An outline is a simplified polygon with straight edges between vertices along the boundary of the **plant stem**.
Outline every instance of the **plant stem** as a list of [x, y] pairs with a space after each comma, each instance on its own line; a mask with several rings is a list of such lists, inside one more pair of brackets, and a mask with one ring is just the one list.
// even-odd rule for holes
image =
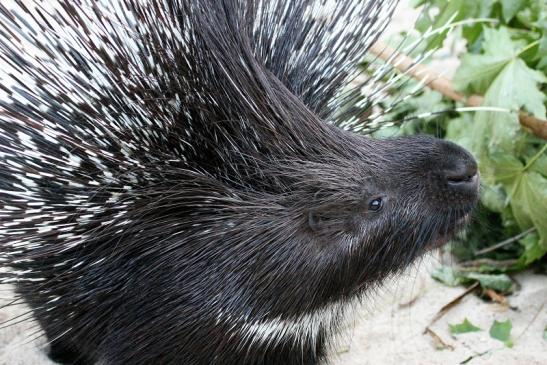
[[526, 171], [529, 167], [533, 165], [538, 158], [547, 150], [547, 144], [545, 144], [541, 150], [535, 155], [533, 156], [523, 169], [523, 171]]
[[491, 252], [497, 250], [497, 249], [505, 246], [518, 240], [522, 238], [528, 234], [533, 232], [537, 229], [534, 227], [532, 227], [510, 238], [483, 249], [479, 250], [474, 253], [475, 255], [476, 256]]
[[519, 56], [531, 48], [532, 48], [540, 43], [540, 42], [541, 41], [537, 40], [528, 45], [518, 52], [516, 56], [518, 57]]

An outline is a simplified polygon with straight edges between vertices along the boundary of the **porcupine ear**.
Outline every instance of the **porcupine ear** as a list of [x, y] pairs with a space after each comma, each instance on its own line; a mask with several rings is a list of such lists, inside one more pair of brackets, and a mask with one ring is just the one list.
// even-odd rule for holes
[[[364, 57], [368, 49], [377, 39], [387, 24], [398, 1], [394, 0], [358, 0], [348, 1], [324, 0], [297, 0], [293, 1], [275, 0], [263, 0], [256, 2], [253, 32], [257, 56], [265, 65], [286, 87], [303, 101], [305, 105], [322, 118], [332, 120], [344, 97], [339, 95], [355, 73], [357, 65]], [[346, 99], [352, 97], [345, 94]]]

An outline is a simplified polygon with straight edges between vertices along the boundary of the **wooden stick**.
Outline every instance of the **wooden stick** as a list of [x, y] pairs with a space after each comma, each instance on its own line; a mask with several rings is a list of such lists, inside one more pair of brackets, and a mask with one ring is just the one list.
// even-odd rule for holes
[[[454, 101], [461, 102], [470, 107], [478, 107], [482, 105], [484, 101], [484, 97], [477, 95], [472, 95], [466, 98], [462, 93], [457, 92], [454, 88], [451, 80], [433, 71], [425, 65], [416, 63], [413, 59], [380, 41], [378, 41], [370, 47], [369, 51], [374, 55], [392, 66], [417, 80], [422, 81], [428, 86]], [[533, 134], [543, 139], [547, 140], [547, 121], [535, 117], [523, 111], [519, 111], [519, 120], [521, 125], [531, 130]]]

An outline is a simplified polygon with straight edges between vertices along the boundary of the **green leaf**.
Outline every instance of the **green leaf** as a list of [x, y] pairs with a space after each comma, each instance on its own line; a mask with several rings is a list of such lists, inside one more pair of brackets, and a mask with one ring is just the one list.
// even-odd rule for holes
[[484, 94], [490, 85], [511, 59], [512, 58], [502, 55], [479, 55], [465, 54], [462, 58], [460, 67], [457, 70], [454, 76], [453, 81], [455, 88], [462, 91], [468, 91], [471, 93]]
[[514, 217], [522, 230], [535, 226], [540, 237], [540, 246], [547, 249], [547, 213], [547, 179], [538, 173], [533, 171], [529, 171], [524, 173], [518, 178], [514, 182], [511, 187], [513, 193], [511, 197], [511, 205]]
[[527, 0], [501, 0], [503, 17], [506, 22], [508, 22], [515, 16], [517, 12], [524, 8], [527, 4]]
[[495, 184], [497, 185], [485, 186], [481, 194], [480, 200], [483, 205], [491, 211], [501, 213], [507, 205], [506, 201], [507, 197], [502, 186], [499, 184]]
[[493, 183], [497, 181], [494, 170], [494, 164], [492, 160], [492, 156], [505, 155], [513, 155], [515, 151], [516, 141], [523, 137], [518, 135], [521, 130], [517, 112], [493, 111], [481, 111], [476, 113], [473, 128], [473, 150], [475, 154], [479, 159], [479, 166], [481, 169], [481, 174], [484, 174], [484, 179]]
[[543, 248], [540, 244], [539, 236], [535, 233], [530, 233], [518, 242], [525, 248], [518, 260], [517, 267], [523, 268], [527, 266], [531, 263], [540, 259], [547, 253], [547, 249]]
[[[524, 200], [519, 202], [522, 204], [528, 219], [535, 223], [541, 237], [544, 238], [547, 232], [543, 218], [547, 212], [547, 180], [542, 174], [531, 168], [535, 166], [535, 164], [544, 154], [547, 149], [547, 145], [544, 145], [542, 149], [530, 158], [527, 165], [523, 168], [523, 174], [516, 179], [512, 187], [515, 195], [517, 195]], [[516, 219], [523, 228], [522, 224], [526, 224], [526, 217], [521, 217], [520, 222], [518, 216]]]
[[430, 275], [435, 279], [449, 286], [455, 286], [459, 285], [463, 282], [463, 278], [459, 272], [455, 270], [451, 267], [444, 265], [435, 269], [435, 271]]
[[[430, 12], [424, 11], [417, 21], [416, 29], [423, 33], [430, 28], [434, 30], [445, 27], [450, 24], [450, 21], [455, 22], [465, 19], [484, 18], [490, 15], [493, 5], [498, 0], [463, 0], [437, 1], [432, 0], [428, 1], [414, 1], [413, 4], [424, 4], [440, 12], [433, 18]], [[445, 30], [436, 34], [428, 39], [427, 50], [438, 48], [444, 41], [450, 29]], [[473, 39], [467, 38], [471, 43], [475, 41], [477, 36], [481, 33], [481, 24], [473, 24], [469, 26], [464, 26], [464, 30], [466, 37], [472, 37]], [[469, 33], [470, 27], [474, 29]]]
[[541, 39], [539, 44], [537, 56], [539, 60], [537, 67], [537, 69], [542, 70], [547, 73], [547, 31], [545, 31]]
[[510, 277], [504, 274], [483, 274], [472, 272], [464, 274], [466, 279], [477, 280], [483, 288], [493, 289], [498, 292], [505, 293], [511, 292], [513, 287], [513, 283]]
[[503, 54], [509, 59], [514, 58], [517, 53], [517, 47], [512, 40], [509, 31], [507, 27], [501, 27], [497, 29], [489, 28], [484, 28], [484, 42], [483, 44], [484, 54], [489, 55], [498, 55]]
[[466, 272], [460, 271], [448, 266], [443, 265], [435, 270], [431, 275], [435, 279], [449, 286], [455, 286], [475, 281], [478, 281], [483, 288], [489, 288], [501, 293], [510, 293], [513, 288], [513, 283], [507, 274], [485, 274], [474, 272]]
[[[491, 18], [494, 5], [499, 1], [497, 0], [484, 0], [478, 1], [468, 1], [468, 10], [464, 18], [466, 19], [481, 18]], [[483, 22], [464, 26], [461, 34], [468, 41], [468, 48], [472, 53], [480, 50], [482, 43], [480, 41], [480, 37], [483, 33], [484, 26]]]
[[539, 156], [536, 161], [532, 163], [530, 167], [530, 171], [534, 171], [538, 173], [539, 173], [545, 177], [547, 177], [547, 154], [542, 154], [544, 155]]
[[545, 19], [547, 19], [547, 6], [545, 6], [545, 0], [533, 0], [528, 3], [530, 4], [519, 12], [518, 12], [516, 16], [519, 21], [524, 25], [524, 28], [536, 28], [545, 29]]
[[510, 61], [514, 59], [517, 53], [516, 48], [505, 26], [497, 30], [483, 27], [484, 38], [483, 47], [484, 54], [480, 55], [470, 54], [465, 54], [462, 58], [460, 67], [456, 71], [453, 81], [456, 89], [472, 93], [485, 94], [489, 87], [493, 81]]
[[481, 330], [480, 328], [474, 325], [465, 318], [463, 322], [459, 324], [449, 324], [450, 331], [452, 335], [472, 332], [476, 332]]
[[427, 1], [425, 0], [411, 0], [409, 4], [411, 7], [416, 8], [422, 5]]
[[[504, 185], [505, 189], [510, 195], [506, 198], [509, 200], [513, 215], [519, 226], [523, 230], [535, 226], [540, 237], [539, 244], [540, 248], [528, 252], [523, 260], [535, 260], [537, 255], [541, 256], [540, 252], [547, 249], [547, 206], [547, 177], [541, 174], [541, 170], [547, 176], [545, 147], [527, 160], [527, 166], [511, 155], [500, 153], [493, 153], [490, 159], [496, 179]], [[534, 246], [530, 246], [530, 251]]]
[[499, 322], [495, 320], [492, 325], [489, 331], [490, 337], [498, 340], [503, 342], [507, 347], [512, 347], [512, 342], [510, 339], [510, 335], [512, 327], [512, 324], [510, 320], [507, 320], [503, 322]]
[[[462, 19], [463, 13], [461, 10], [466, 0], [451, 0], [441, 9], [440, 13], [436, 16], [433, 24], [432, 25], [432, 29], [437, 29], [442, 27], [448, 24], [450, 20], [456, 21]], [[449, 30], [446, 30], [428, 39], [427, 48], [429, 50], [439, 48], [445, 40]]]
[[543, 339], [547, 341], [547, 325], [544, 329], [543, 334]]
[[546, 111], [544, 104], [545, 96], [543, 92], [539, 89], [539, 84], [546, 82], [545, 76], [540, 72], [530, 69], [522, 59], [515, 59], [507, 64], [503, 71], [502, 71], [488, 90], [489, 98], [487, 105], [504, 107], [515, 110], [523, 107], [539, 118], [544, 118]]
[[[547, 78], [540, 72], [529, 68], [523, 60], [518, 59], [510, 65], [512, 66], [512, 75], [509, 75], [506, 85], [513, 95], [513, 102], [515, 107], [518, 108], [524, 107], [528, 111], [538, 118], [545, 118], [546, 114], [546, 109], [544, 102], [546, 98], [545, 94], [541, 89], [539, 85], [547, 82]], [[508, 87], [511, 82], [512, 88]]]
[[[520, 58], [509, 62], [494, 80], [485, 95], [484, 106], [500, 107], [512, 110], [511, 112], [483, 111], [476, 114], [473, 132], [474, 138], [473, 149], [481, 161], [486, 155], [497, 152], [513, 154], [520, 140], [526, 134], [520, 133], [521, 129], [516, 111], [523, 106], [535, 115], [543, 117], [545, 113], [545, 107], [543, 103], [545, 96], [539, 88], [538, 83], [546, 78], [536, 71], [531, 70]], [[482, 168], [488, 168], [487, 161], [482, 161]]]
[[451, 119], [447, 124], [445, 139], [446, 139], [458, 144], [466, 149], [471, 150], [472, 146], [472, 136], [470, 132], [473, 128], [473, 124], [472, 115], [469, 113], [465, 113], [459, 118]]
[[523, 60], [517, 57], [519, 51], [522, 47], [511, 40], [507, 27], [503, 27], [498, 30], [484, 29], [485, 40], [483, 44], [484, 54], [480, 55], [465, 54], [462, 58], [462, 62], [454, 77], [454, 84], [457, 89], [474, 93], [485, 94], [485, 100], [484, 105], [502, 107], [513, 110], [523, 107], [541, 119], [545, 117], [545, 107], [543, 103], [545, 96], [537, 85], [547, 81], [546, 77], [540, 72], [530, 69]]
[[507, 185], [509, 185], [523, 173], [523, 169], [524, 167], [523, 163], [516, 158], [512, 155], [504, 153], [498, 152], [496, 153], [492, 153], [490, 157], [492, 161], [495, 173], [497, 180]]

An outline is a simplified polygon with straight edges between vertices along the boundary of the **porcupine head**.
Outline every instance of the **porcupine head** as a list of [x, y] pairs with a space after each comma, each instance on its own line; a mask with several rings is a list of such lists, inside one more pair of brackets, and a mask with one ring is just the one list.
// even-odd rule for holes
[[392, 11], [395, 2], [367, 0], [311, 1], [180, 0], [176, 1], [32, 1], [0, 3], [0, 198], [0, 262], [11, 269], [2, 274], [4, 283], [15, 283], [18, 295], [27, 301], [51, 344], [51, 357], [63, 363], [144, 364], [303, 364], [319, 362], [348, 305], [430, 249], [444, 243], [464, 224], [478, 197], [477, 165], [468, 152], [451, 143], [423, 136], [375, 140], [351, 131], [366, 123], [339, 112], [359, 91], [346, 87], [369, 45], [376, 40]]

